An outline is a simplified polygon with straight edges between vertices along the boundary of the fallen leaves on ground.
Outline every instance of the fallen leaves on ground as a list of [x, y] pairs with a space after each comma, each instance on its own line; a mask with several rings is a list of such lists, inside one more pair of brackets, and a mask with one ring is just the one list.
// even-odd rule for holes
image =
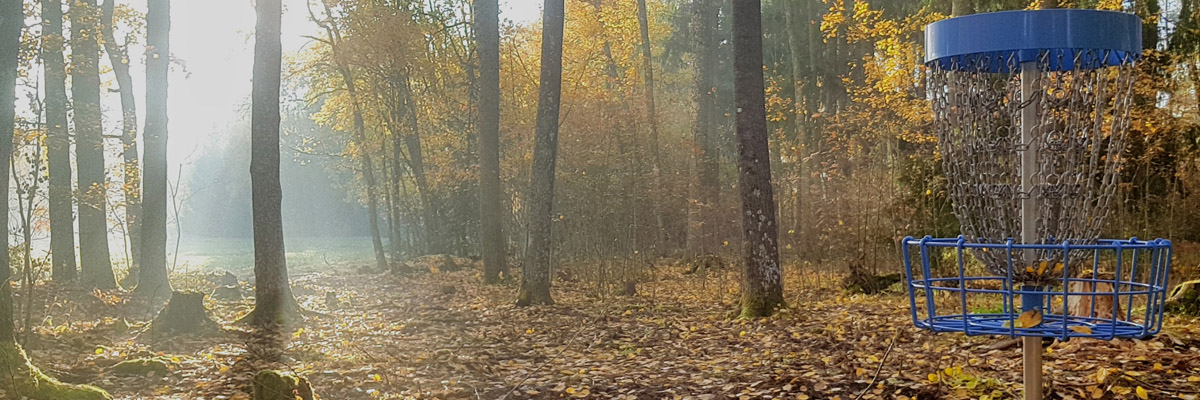
[[[448, 399], [551, 398], [685, 399], [772, 398], [809, 399], [910, 399], [1012, 399], [1020, 394], [1020, 348], [991, 346], [1002, 338], [927, 333], [911, 327], [907, 298], [902, 295], [848, 296], [827, 287], [838, 279], [788, 271], [789, 310], [767, 319], [741, 320], [729, 318], [738, 298], [736, 271], [685, 275], [686, 267], [658, 267], [633, 297], [600, 295], [596, 284], [580, 280], [555, 282], [555, 306], [514, 307], [516, 284], [482, 285], [475, 270], [403, 276], [339, 271], [303, 275], [294, 279], [294, 289], [303, 306], [314, 312], [303, 326], [279, 335], [288, 346], [282, 362], [267, 362], [250, 343], [253, 335], [227, 325], [250, 309], [252, 301], [210, 303], [213, 314], [227, 326], [226, 336], [153, 341], [136, 336], [155, 308], [111, 294], [89, 300], [61, 289], [45, 290], [46, 317], [30, 347], [35, 362], [68, 381], [98, 384], [123, 399], [246, 399], [253, 371], [264, 368], [289, 370], [308, 377], [325, 399], [444, 398]], [[1190, 320], [1169, 319], [1168, 333], [1150, 340], [1099, 341], [1082, 339], [1052, 345], [1044, 356], [1050, 399], [1185, 398], [1200, 391], [1200, 357]], [[109, 374], [106, 369], [120, 360], [151, 355], [171, 361], [169, 374], [128, 377]], [[892, 354], [883, 359], [891, 340]]]

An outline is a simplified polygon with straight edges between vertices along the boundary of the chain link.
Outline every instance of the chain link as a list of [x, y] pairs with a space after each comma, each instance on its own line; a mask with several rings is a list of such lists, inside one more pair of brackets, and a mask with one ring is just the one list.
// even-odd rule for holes
[[[1116, 189], [1130, 117], [1129, 111], [1136, 72], [1133, 55], [1105, 50], [1056, 50], [1040, 52], [1036, 62], [1038, 70], [1031, 83], [1033, 93], [1022, 102], [1021, 64], [1015, 52], [1001, 52], [963, 57], [946, 67], [935, 62], [930, 71], [930, 91], [939, 146], [955, 212], [966, 241], [978, 243], [1003, 243], [1010, 238], [1019, 243], [1022, 234], [1020, 201], [1031, 198], [1038, 209], [1036, 236], [1041, 243], [1094, 243], [1101, 233]], [[1032, 149], [1038, 153], [1030, 192], [1021, 190], [1021, 154]], [[1002, 252], [974, 252], [994, 274], [1007, 274], [1009, 256]], [[1021, 116], [1025, 107], [1037, 107], [1031, 143], [1022, 143]], [[1064, 255], [1047, 250], [1033, 258], [1040, 260], [1061, 259]], [[1024, 265], [1013, 265], [1014, 277], [1026, 281]], [[1050, 66], [1070, 65], [1076, 68], [1055, 72]], [[1025, 257], [1013, 256], [1013, 262], [1024, 262]], [[1105, 66], [1118, 59], [1118, 66]], [[989, 72], [1002, 65], [1001, 72]]]

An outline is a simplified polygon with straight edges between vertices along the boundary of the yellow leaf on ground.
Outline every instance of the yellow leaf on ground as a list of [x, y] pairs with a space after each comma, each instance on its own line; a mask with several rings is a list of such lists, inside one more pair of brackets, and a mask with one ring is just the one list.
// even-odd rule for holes
[[1042, 323], [1042, 314], [1039, 310], [1034, 310], [1024, 311], [1018, 318], [1017, 320], [1019, 327], [1024, 328], [1030, 328], [1038, 326]]
[[1141, 399], [1146, 400], [1149, 398], [1147, 390], [1140, 386], [1136, 386], [1136, 396]]
[[1098, 384], [1104, 384], [1107, 379], [1108, 373], [1108, 369], [1101, 366], [1097, 371], [1095, 375], [1095, 379]]

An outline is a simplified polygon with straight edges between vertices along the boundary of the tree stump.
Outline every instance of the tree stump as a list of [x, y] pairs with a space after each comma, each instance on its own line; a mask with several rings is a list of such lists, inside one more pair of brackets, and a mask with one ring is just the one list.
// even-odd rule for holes
[[152, 322], [149, 331], [155, 335], [169, 333], [199, 335], [207, 335], [216, 333], [220, 331], [220, 327], [207, 313], [204, 307], [204, 294], [200, 292], [182, 291], [175, 291], [172, 295], [169, 302]]
[[227, 271], [214, 271], [207, 276], [206, 280], [219, 286], [226, 286], [237, 285], [239, 282], [238, 278], [233, 274]]
[[687, 273], [697, 273], [712, 270], [719, 270], [727, 268], [728, 264], [721, 256], [714, 254], [703, 254], [690, 261]]
[[[1094, 294], [1084, 295], [1072, 295], [1068, 296], [1067, 303], [1068, 313], [1072, 316], [1105, 319], [1112, 319], [1115, 300], [1114, 295], [1098, 295]], [[1099, 293], [1112, 293], [1114, 288], [1112, 283], [1104, 282], [1093, 282], [1071, 281], [1068, 287], [1070, 292]], [[1115, 280], [1115, 274], [1096, 274], [1096, 279]], [[1116, 303], [1116, 312], [1118, 319], [1124, 319], [1121, 312], [1119, 303]], [[1092, 273], [1086, 272], [1078, 278], [1091, 279]]]
[[864, 267], [857, 263], [850, 264], [850, 272], [843, 280], [842, 285], [843, 289], [853, 293], [860, 293], [871, 295], [883, 292], [896, 283], [901, 281], [904, 278], [898, 273], [883, 275], [875, 275], [871, 273]]
[[298, 378], [291, 374], [270, 370], [262, 370], [255, 375], [253, 385], [253, 400], [315, 400], [311, 386], [306, 378]]
[[236, 285], [223, 285], [225, 286], [220, 286], [214, 289], [210, 295], [210, 298], [220, 301], [239, 301], [243, 299], [243, 296], [240, 290], [240, 287]]
[[1166, 311], [1171, 313], [1189, 315], [1200, 315], [1200, 280], [1194, 280], [1181, 283], [1172, 290], [1166, 302]]

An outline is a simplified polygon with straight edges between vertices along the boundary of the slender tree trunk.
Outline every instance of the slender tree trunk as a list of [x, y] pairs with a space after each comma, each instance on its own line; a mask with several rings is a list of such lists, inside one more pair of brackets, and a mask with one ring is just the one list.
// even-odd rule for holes
[[426, 251], [433, 254], [440, 254], [446, 251], [446, 244], [441, 232], [441, 222], [438, 217], [431, 187], [428, 181], [424, 163], [418, 119], [418, 110], [410, 82], [411, 77], [405, 73], [401, 82], [401, 96], [399, 100], [402, 104], [397, 108], [404, 112], [403, 119], [408, 125], [408, 134], [402, 136], [408, 155], [409, 168], [412, 172], [422, 210], [425, 231]]
[[361, 152], [359, 157], [365, 182], [368, 201], [369, 227], [372, 238], [372, 243], [378, 268], [385, 271], [388, 266], [378, 221], [379, 217], [377, 189], [378, 183], [375, 175], [374, 164], [367, 146], [366, 130], [357, 91], [357, 87], [352, 70], [339, 56], [341, 34], [332, 21], [333, 15], [328, 2], [323, 2], [324, 9], [330, 20], [326, 21], [317, 20], [313, 17], [314, 21], [326, 31], [333, 54], [334, 64], [343, 80], [350, 98], [354, 122], [354, 139]]
[[50, 242], [52, 262], [52, 278], [56, 281], [71, 281], [76, 279], [78, 274], [75, 257], [74, 218], [72, 188], [72, 171], [70, 163], [70, 141], [68, 132], [67, 99], [65, 82], [67, 73], [64, 60], [63, 13], [61, 0], [42, 0], [43, 35], [41, 57], [43, 62], [45, 79], [45, 107], [47, 126], [47, 151], [49, 182], [49, 200]]
[[480, 202], [480, 217], [482, 254], [484, 271], [483, 278], [485, 283], [498, 283], [507, 268], [507, 252], [502, 219], [507, 213], [504, 200], [500, 170], [499, 134], [500, 120], [500, 49], [498, 0], [475, 0], [475, 31], [480, 62], [479, 118]]
[[[403, 178], [406, 168], [404, 165], [404, 157], [402, 147], [402, 141], [397, 133], [393, 132], [391, 146], [392, 154], [390, 167], [392, 171], [391, 182], [391, 190], [390, 194], [394, 202], [390, 206], [396, 219], [396, 223], [393, 227], [393, 234], [398, 238], [403, 237], [403, 220], [402, 205], [404, 197], [400, 195], [404, 184]], [[399, 241], [394, 243], [392, 251], [399, 257], [403, 250], [407, 245]]]
[[393, 196], [397, 171], [387, 166], [394, 164], [385, 151], [381, 171], [384, 172], [383, 199], [383, 205], [386, 209], [384, 213], [387, 221], [387, 229], [388, 245], [385, 252], [391, 252], [391, 257], [393, 261], [399, 261], [400, 257], [398, 244], [399, 238], [399, 219], [395, 212], [395, 200]]
[[365, 123], [361, 111], [361, 105], [357, 96], [357, 90], [353, 75], [348, 66], [340, 65], [338, 68], [342, 76], [351, 100], [355, 130], [355, 139], [361, 152], [359, 156], [366, 186], [366, 194], [368, 198], [369, 227], [372, 238], [372, 243], [378, 268], [385, 271], [388, 266], [378, 221], [379, 217], [377, 188], [378, 190], [378, 183], [375, 175], [374, 164], [366, 143]]
[[535, 144], [531, 177], [531, 185], [528, 196], [528, 235], [521, 287], [518, 297], [517, 306], [525, 306], [535, 304], [553, 304], [550, 294], [551, 235], [558, 134], [561, 93], [563, 29], [564, 21], [564, 0], [545, 0], [543, 16], [542, 49], [538, 108]]
[[[0, 139], [0, 178], [0, 193], [5, 193], [0, 200], [4, 214], [0, 219], [4, 227], [8, 227], [10, 203], [8, 194], [10, 186], [9, 178], [13, 148], [13, 139], [15, 131], [15, 114], [16, 84], [20, 51], [20, 37], [24, 22], [23, 4], [21, 0], [0, 0], [0, 100]], [[0, 288], [0, 343], [16, 343], [13, 301], [10, 282], [11, 274], [10, 257], [0, 257]], [[9, 229], [4, 229], [2, 233], [7, 248]]]
[[717, 115], [715, 77], [717, 65], [716, 53], [717, 49], [716, 34], [718, 29], [718, 8], [713, 0], [695, 0], [694, 7], [695, 14], [693, 32], [696, 41], [695, 50], [697, 57], [695, 77], [697, 110], [696, 121], [693, 130], [696, 179], [692, 186], [692, 206], [689, 212], [689, 249], [695, 252], [706, 253], [716, 250], [717, 208], [719, 200], [719, 155], [716, 143]]
[[796, 189], [794, 194], [793, 224], [794, 231], [803, 235], [802, 230], [805, 224], [804, 217], [804, 199], [807, 186], [807, 175], [803, 154], [807, 151], [809, 143], [807, 139], [809, 135], [806, 129], [807, 124], [804, 77], [801, 69], [802, 63], [801, 36], [798, 30], [804, 27], [798, 23], [802, 20], [798, 13], [798, 4], [793, 1], [784, 3], [787, 38], [789, 50], [789, 61], [791, 65], [791, 84], [793, 91], [793, 113], [792, 117], [795, 140], [801, 150], [795, 152], [795, 159]]
[[735, 91], [737, 114], [738, 163], [742, 204], [742, 226], [744, 234], [745, 275], [742, 293], [741, 318], [755, 318], [771, 315], [775, 309], [783, 305], [781, 272], [777, 242], [776, 207], [773, 192], [766, 121], [760, 0], [738, 0], [733, 5]]
[[[145, 165], [142, 192], [145, 202], [139, 206], [143, 214], [139, 223], [141, 239], [141, 262], [139, 268], [138, 284], [135, 290], [138, 294], [155, 298], [163, 298], [171, 293], [168, 275], [166, 254], [167, 250], [168, 165], [167, 154], [168, 128], [168, 89], [170, 46], [170, 0], [149, 0], [147, 4], [146, 99], [146, 122], [144, 131]], [[136, 144], [131, 142], [132, 148], [126, 148], [127, 157], [131, 151], [136, 159]]]
[[[116, 86], [121, 98], [121, 158], [125, 165], [124, 179], [126, 184], [121, 186], [125, 193], [125, 220], [126, 230], [130, 244], [130, 275], [133, 283], [137, 283], [137, 271], [142, 259], [142, 241], [140, 241], [140, 223], [138, 216], [142, 210], [141, 172], [138, 166], [138, 109], [137, 102], [133, 100], [133, 78], [130, 73], [130, 56], [127, 49], [116, 41], [116, 37], [113, 32], [115, 0], [104, 0], [100, 7], [101, 13], [101, 36], [104, 43], [104, 53], [108, 53], [108, 62], [113, 65], [113, 75], [116, 79]], [[161, 24], [160, 20], [156, 20], [156, 24]], [[169, 15], [167, 19], [169, 25]]]
[[251, 130], [251, 173], [255, 267], [255, 309], [249, 322], [256, 326], [265, 327], [286, 322], [298, 307], [290, 288], [286, 263], [281, 211], [280, 158], [280, 93], [282, 49], [281, 44], [281, 0], [258, 0], [256, 4], [257, 20], [255, 34], [255, 51], [253, 73]]
[[108, 290], [117, 286], [110, 258], [108, 243], [104, 143], [101, 120], [99, 65], [99, 43], [100, 11], [95, 0], [76, 0], [71, 9], [72, 52], [71, 59], [72, 94], [76, 136], [76, 162], [78, 171], [80, 256], [84, 284]]
[[127, 49], [117, 43], [113, 32], [115, 0], [105, 0], [101, 7], [102, 11], [102, 39], [117, 81], [122, 111], [122, 131], [121, 140], [123, 148], [124, 178], [123, 190], [125, 197], [125, 220], [130, 252], [128, 284], [137, 285], [141, 255], [140, 228], [141, 200], [140, 185], [140, 171], [136, 140], [137, 126], [137, 111]]
[[649, 34], [648, 12], [645, 0], [637, 0], [639, 25], [641, 40], [642, 63], [645, 87], [645, 99], [647, 110], [647, 121], [649, 130], [652, 176], [652, 214], [655, 221], [656, 228], [654, 245], [656, 253], [663, 251], [662, 247], [669, 241], [668, 233], [664, 225], [662, 210], [661, 190], [662, 186], [661, 171], [661, 155], [659, 145], [658, 120], [655, 97], [655, 85], [652, 50]]

